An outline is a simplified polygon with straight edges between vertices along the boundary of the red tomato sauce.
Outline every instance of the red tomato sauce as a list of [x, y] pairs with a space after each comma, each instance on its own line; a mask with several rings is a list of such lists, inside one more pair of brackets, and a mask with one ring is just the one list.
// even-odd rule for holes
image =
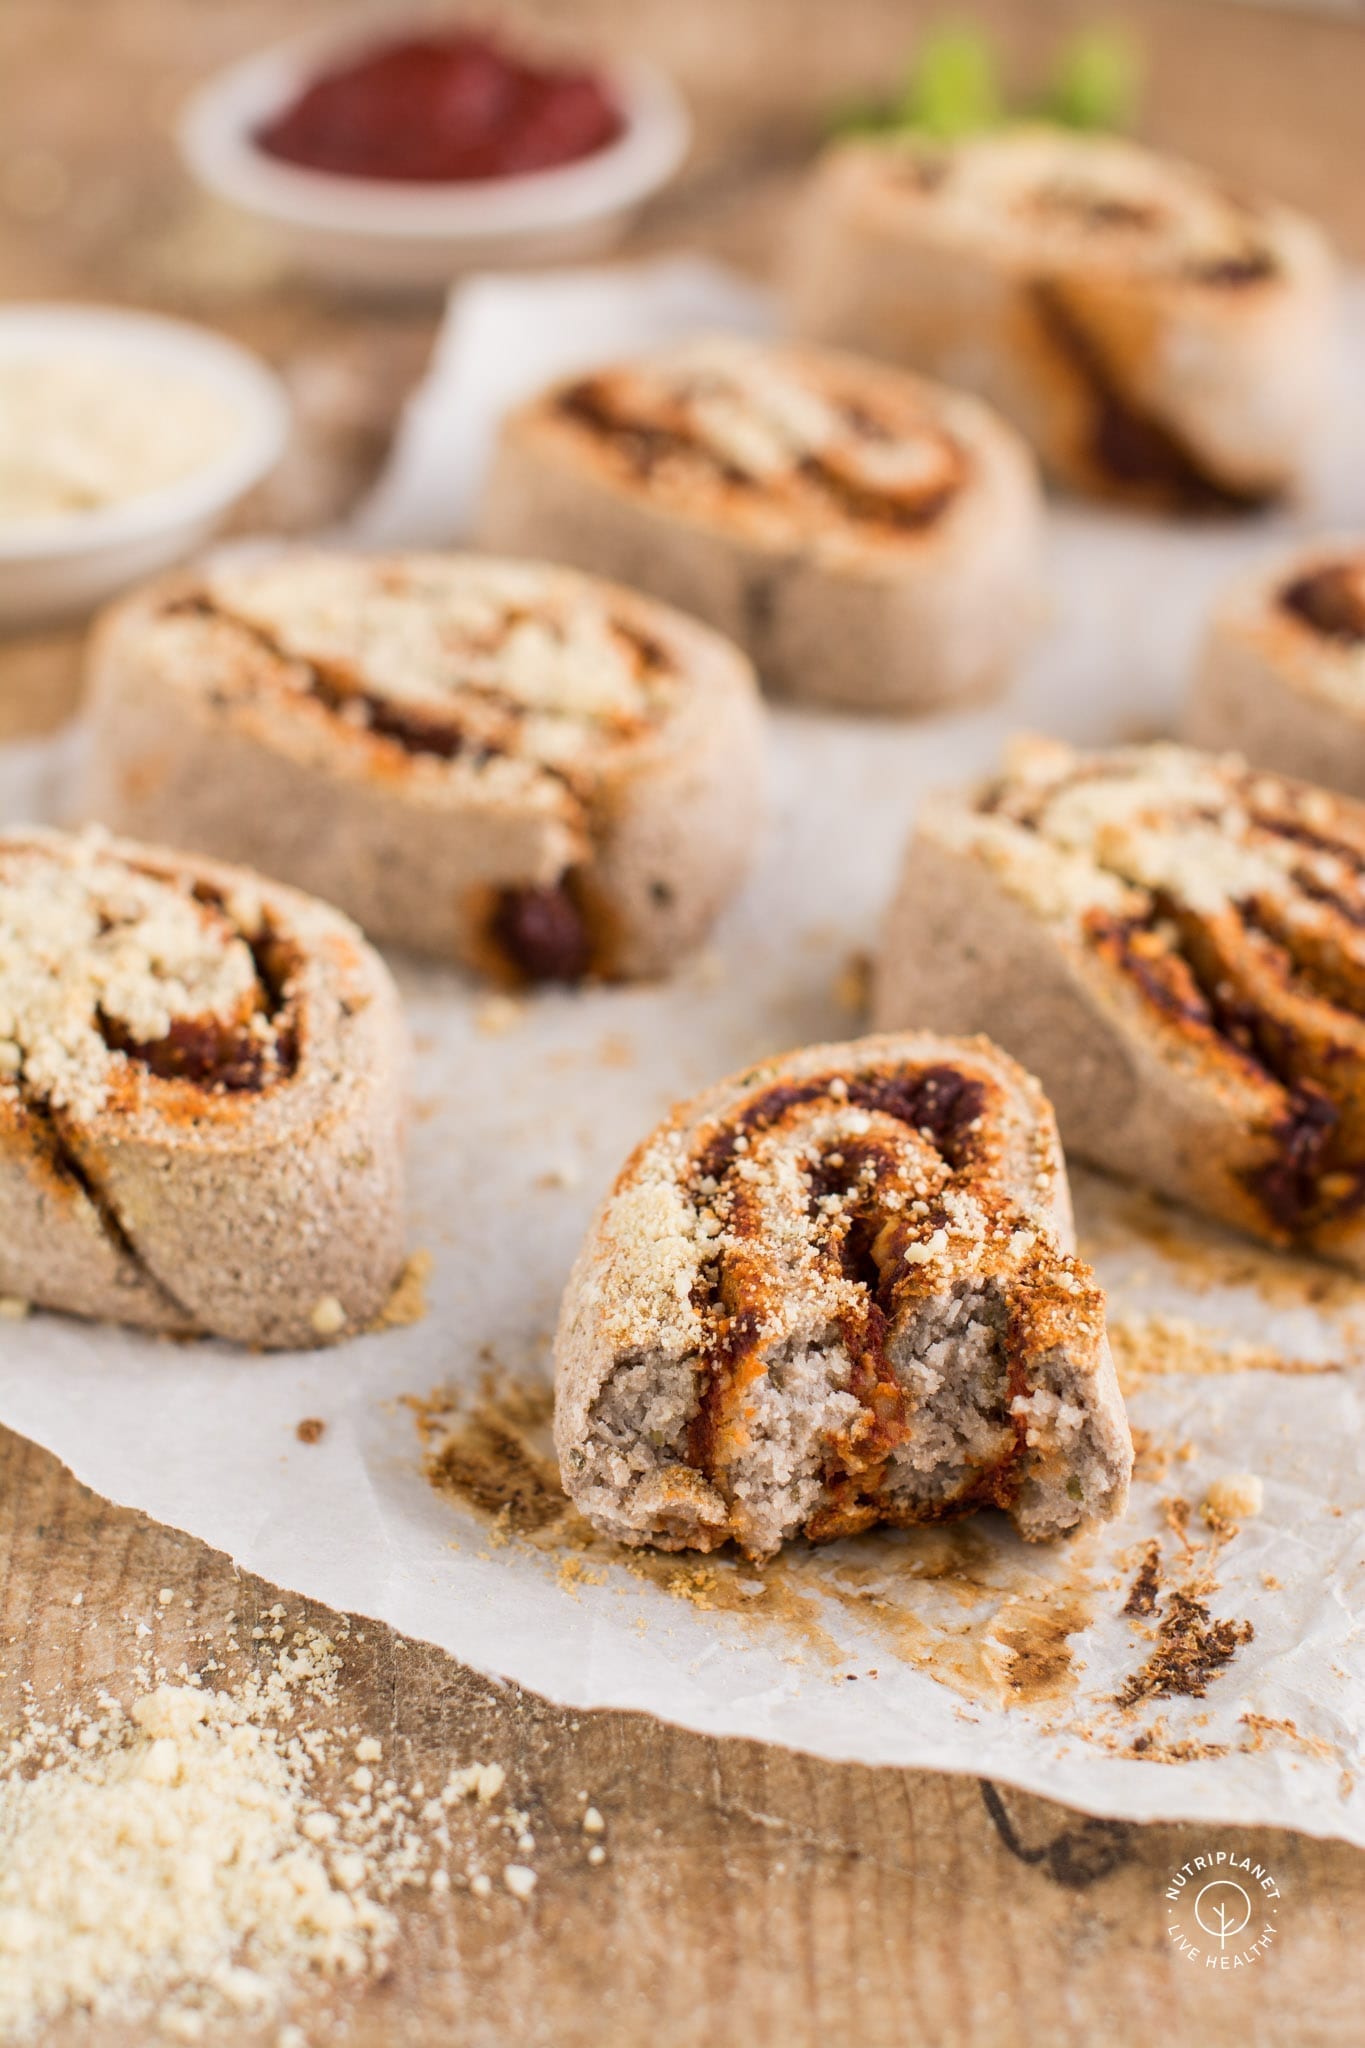
[[592, 72], [525, 63], [482, 35], [456, 32], [423, 35], [383, 44], [313, 79], [290, 105], [256, 131], [256, 145], [269, 156], [306, 168], [344, 176], [411, 182], [467, 182], [543, 170], [575, 162], [605, 147], [621, 134], [623, 119], [604, 81]]

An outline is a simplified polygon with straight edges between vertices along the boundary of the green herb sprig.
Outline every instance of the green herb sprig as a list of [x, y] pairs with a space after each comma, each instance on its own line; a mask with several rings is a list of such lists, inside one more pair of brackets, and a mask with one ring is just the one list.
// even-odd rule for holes
[[892, 99], [843, 109], [832, 124], [836, 133], [905, 134], [942, 142], [991, 131], [1021, 119], [1039, 119], [1078, 130], [1124, 132], [1134, 124], [1141, 96], [1144, 71], [1140, 49], [1130, 34], [1120, 28], [1097, 25], [1079, 31], [1062, 45], [1040, 92], [1011, 109], [1002, 86], [998, 54], [989, 34], [973, 26], [944, 24], [927, 31], [898, 93]]

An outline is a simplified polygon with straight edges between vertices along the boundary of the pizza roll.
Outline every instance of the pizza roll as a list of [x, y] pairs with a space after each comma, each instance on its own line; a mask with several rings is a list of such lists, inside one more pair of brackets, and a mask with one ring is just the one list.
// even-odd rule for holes
[[1225, 596], [1211, 622], [1182, 727], [1192, 746], [1238, 749], [1250, 762], [1365, 798], [1365, 541], [1321, 541], [1244, 579]]
[[403, 1260], [404, 1030], [396, 991], [382, 962], [337, 912], [248, 872], [89, 834], [74, 837], [34, 830], [0, 834], [0, 1296], [164, 1332], [213, 1335], [256, 1346], [306, 1346], [357, 1330], [382, 1308]]
[[977, 402], [880, 366], [825, 352], [727, 337], [701, 341], [559, 384], [505, 421], [481, 521], [487, 545], [552, 555], [633, 583], [706, 619], [748, 648], [766, 686], [780, 695], [842, 707], [910, 713], [974, 700], [1000, 687], [1029, 636], [1038, 608], [1040, 509], [1031, 460], [1013, 433]]
[[936, 1029], [989, 1030], [1039, 1077], [1054, 1102], [1067, 1151], [1282, 1246], [1298, 1245], [1365, 1271], [1365, 809], [1309, 785], [1248, 769], [1241, 760], [1161, 744], [1087, 755], [1047, 740], [1018, 744], [999, 779], [965, 794], [934, 799], [921, 814], [884, 936], [875, 1013], [884, 1028], [912, 1018]]
[[245, 860], [339, 905], [376, 938], [455, 960], [511, 982], [662, 975], [702, 937], [745, 873], [761, 816], [762, 712], [748, 661], [717, 635], [653, 602], [562, 569], [457, 555], [380, 558], [285, 553], [263, 564], [166, 579], [114, 608], [96, 636], [91, 666], [92, 765], [85, 810], [114, 829]]
[[944, 145], [918, 139], [836, 144], [822, 159], [796, 222], [788, 289], [797, 329], [815, 339], [853, 346], [981, 393], [1027, 435], [1053, 479], [1074, 489], [1164, 510], [1249, 509], [1275, 499], [1298, 482], [1328, 391], [1335, 291], [1332, 259], [1320, 231], [1296, 213], [1231, 192], [1210, 175], [1119, 138], [1041, 128], [1012, 129]]
[[710, 1550], [730, 1539], [759, 1560], [795, 1536], [832, 1540], [883, 1523], [913, 1526], [997, 1505], [1028, 1539], [1050, 1538], [1123, 1509], [1133, 1452], [1104, 1329], [1104, 1298], [1075, 1254], [1067, 1179], [1051, 1111], [1038, 1086], [990, 1043], [914, 1035], [808, 1048], [735, 1077], [679, 1108], [631, 1157], [592, 1227], [564, 1294], [556, 1345], [556, 1442], [566, 1491], [597, 1528], [623, 1543]]

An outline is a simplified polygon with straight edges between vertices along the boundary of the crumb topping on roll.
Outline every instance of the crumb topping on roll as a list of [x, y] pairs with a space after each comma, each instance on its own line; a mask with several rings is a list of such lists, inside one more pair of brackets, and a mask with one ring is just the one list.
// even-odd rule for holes
[[179, 572], [121, 601], [99, 626], [92, 656], [92, 747], [84, 797], [88, 813], [131, 834], [248, 861], [348, 911], [372, 936], [454, 960], [505, 983], [661, 974], [696, 941], [740, 877], [756, 824], [762, 725], [753, 670], [739, 650], [692, 618], [625, 587], [550, 563], [470, 554], [374, 556], [283, 550], [264, 562]]
[[1214, 175], [1121, 138], [1033, 125], [941, 142], [922, 137], [855, 138], [826, 151], [795, 225], [789, 287], [798, 328], [810, 337], [859, 348], [982, 395], [1026, 433], [1053, 477], [1071, 487], [1178, 513], [1235, 513], [1272, 502], [1303, 480], [1329, 392], [1335, 270], [1328, 244], [1313, 223], [1293, 210], [1232, 189]]
[[596, 373], [561, 388], [556, 401], [559, 416], [609, 451], [622, 477], [680, 508], [709, 502], [719, 492], [739, 502], [773, 542], [849, 525], [893, 539], [930, 526], [943, 515], [966, 481], [967, 457], [962, 445], [906, 379], [860, 361], [728, 338], [707, 340]]
[[168, 622], [178, 613], [220, 625], [226, 654], [235, 636], [241, 644], [240, 688], [313, 705], [353, 735], [357, 749], [444, 763], [495, 786], [569, 776], [585, 754], [640, 740], [666, 713], [680, 682], [667, 650], [632, 619], [629, 606], [570, 572], [472, 557], [365, 558], [286, 554], [263, 566], [216, 571], [167, 604]]
[[1264, 1158], [1245, 1177], [1271, 1232], [1286, 1241], [1338, 1222], [1365, 1207], [1365, 811], [1309, 785], [1250, 770], [1240, 759], [1162, 745], [1085, 755], [1052, 741], [1026, 741], [1013, 749], [1004, 774], [970, 805], [937, 808], [927, 828], [942, 843], [978, 857], [1013, 895], [1102, 966], [1142, 1008], [1155, 1042], [1173, 1062], [1195, 1062], [1210, 1086], [1241, 1102], [1248, 1123], [1265, 1135]]
[[1038, 128], [975, 137], [950, 149], [913, 141], [875, 147], [881, 152], [883, 190], [894, 204], [925, 202], [957, 236], [1014, 249], [1027, 265], [1081, 261], [1217, 289], [1248, 287], [1274, 277], [1280, 265], [1271, 230], [1272, 211], [1184, 162], [1157, 154], [1125, 139]]
[[184, 1079], [210, 1090], [259, 1090], [293, 1069], [297, 1034], [287, 991], [291, 953], [247, 891], [231, 897], [180, 876], [153, 871], [112, 851], [100, 834], [87, 835], [0, 841], [0, 1086], [16, 1090], [28, 1102], [86, 1117], [103, 1106], [116, 1074], [129, 1062], [162, 1079]]

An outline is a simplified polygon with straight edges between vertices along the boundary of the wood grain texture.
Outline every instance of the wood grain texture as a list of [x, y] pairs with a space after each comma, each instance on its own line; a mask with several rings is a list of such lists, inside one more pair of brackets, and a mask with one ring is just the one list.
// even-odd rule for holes
[[[345, 1657], [338, 1716], [365, 1724], [414, 1775], [472, 1759], [501, 1761], [532, 1819], [540, 1884], [529, 1907], [507, 1897], [410, 1906], [391, 1979], [358, 1999], [326, 2002], [345, 2042], [481, 2048], [699, 2048], [706, 2043], [962, 2048], [1172, 2041], [1209, 2047], [1358, 2042], [1365, 1856], [1292, 1836], [1219, 1831], [1216, 1845], [1249, 1849], [1273, 1866], [1284, 1893], [1281, 1945], [1250, 1971], [1220, 1976], [1190, 1965], [1167, 1946], [1163, 1892], [1167, 1872], [1210, 1844], [1206, 1831], [1089, 1821], [1047, 1802], [940, 1775], [832, 1766], [757, 1745], [704, 1740], [634, 1715], [567, 1715], [374, 1624], [357, 1623]], [[174, 106], [192, 80], [238, 52], [336, 12], [331, 0], [4, 0], [0, 7], [0, 288], [6, 296], [74, 295], [140, 302], [210, 322], [262, 349], [287, 375], [301, 419], [290, 461], [239, 523], [301, 531], [341, 514], [374, 472], [436, 326], [430, 304], [380, 305], [304, 289], [279, 272], [254, 232], [201, 200], [178, 171], [168, 133]], [[698, 143], [686, 175], [642, 219], [633, 248], [703, 247], [762, 270], [828, 106], [886, 83], [901, 66], [913, 24], [895, 0], [578, 0], [509, 6], [482, 0], [480, 18], [514, 14], [647, 48], [675, 70], [699, 113]], [[281, 1596], [192, 1540], [99, 1502], [43, 1453], [0, 1431], [0, 1700], [8, 1726], [26, 1695], [131, 1694], [142, 1619], [169, 1669], [206, 1654], [189, 1633], [219, 1630], [232, 1609], [247, 1621]], [[1127, 6], [1152, 51], [1151, 136], [1321, 210], [1349, 249], [1365, 254], [1365, 33], [1351, 23], [1179, 0]], [[56, 724], [76, 699], [80, 636], [56, 632], [0, 648], [0, 739]], [[977, 0], [968, 11], [997, 27], [1021, 78], [1062, 29], [1090, 15], [1088, 0]], [[578, 1824], [585, 1790], [608, 1818], [608, 1862], [590, 1870]], [[142, 2034], [71, 2023], [52, 2042], [126, 2048]], [[287, 1598], [290, 1619], [321, 1611]], [[0, 1321], [0, 1346], [23, 1335]]]
[[[539, 1884], [529, 1907], [497, 1894], [484, 1906], [462, 1893], [403, 1907], [403, 1931], [389, 1980], [353, 2000], [325, 2000], [345, 2042], [366, 2048], [439, 2043], [445, 2048], [696, 2048], [718, 2043], [875, 2048], [1081, 2048], [1172, 2041], [1236, 2048], [1359, 2041], [1359, 1952], [1365, 1937], [1365, 1855], [1271, 1831], [1217, 1830], [1216, 1845], [1248, 1852], [1273, 1867], [1284, 1895], [1281, 1945], [1250, 1970], [1218, 1976], [1175, 1955], [1165, 1939], [1167, 1873], [1210, 1844], [1207, 1830], [1089, 1820], [1041, 1799], [937, 1774], [830, 1765], [760, 1745], [698, 1737], [631, 1714], [562, 1712], [515, 1688], [482, 1679], [430, 1648], [358, 1619], [344, 1651], [337, 1715], [382, 1739], [387, 1767], [431, 1781], [457, 1762], [500, 1761], [533, 1826]], [[44, 1452], [0, 1431], [0, 1699], [8, 1726], [29, 1683], [38, 1697], [90, 1700], [100, 1688], [129, 1700], [142, 1620], [165, 1667], [199, 1669], [232, 1611], [248, 1629], [281, 1595], [199, 1543], [97, 1499]], [[131, 2048], [138, 2033], [74, 2025], [52, 2034], [52, 2047]], [[585, 1790], [607, 1819], [608, 1862], [590, 1869], [579, 1822]], [[285, 1596], [289, 1625], [337, 1626], [325, 1609]], [[279, 2020], [261, 2034], [235, 2029], [234, 2041], [273, 2040]]]

